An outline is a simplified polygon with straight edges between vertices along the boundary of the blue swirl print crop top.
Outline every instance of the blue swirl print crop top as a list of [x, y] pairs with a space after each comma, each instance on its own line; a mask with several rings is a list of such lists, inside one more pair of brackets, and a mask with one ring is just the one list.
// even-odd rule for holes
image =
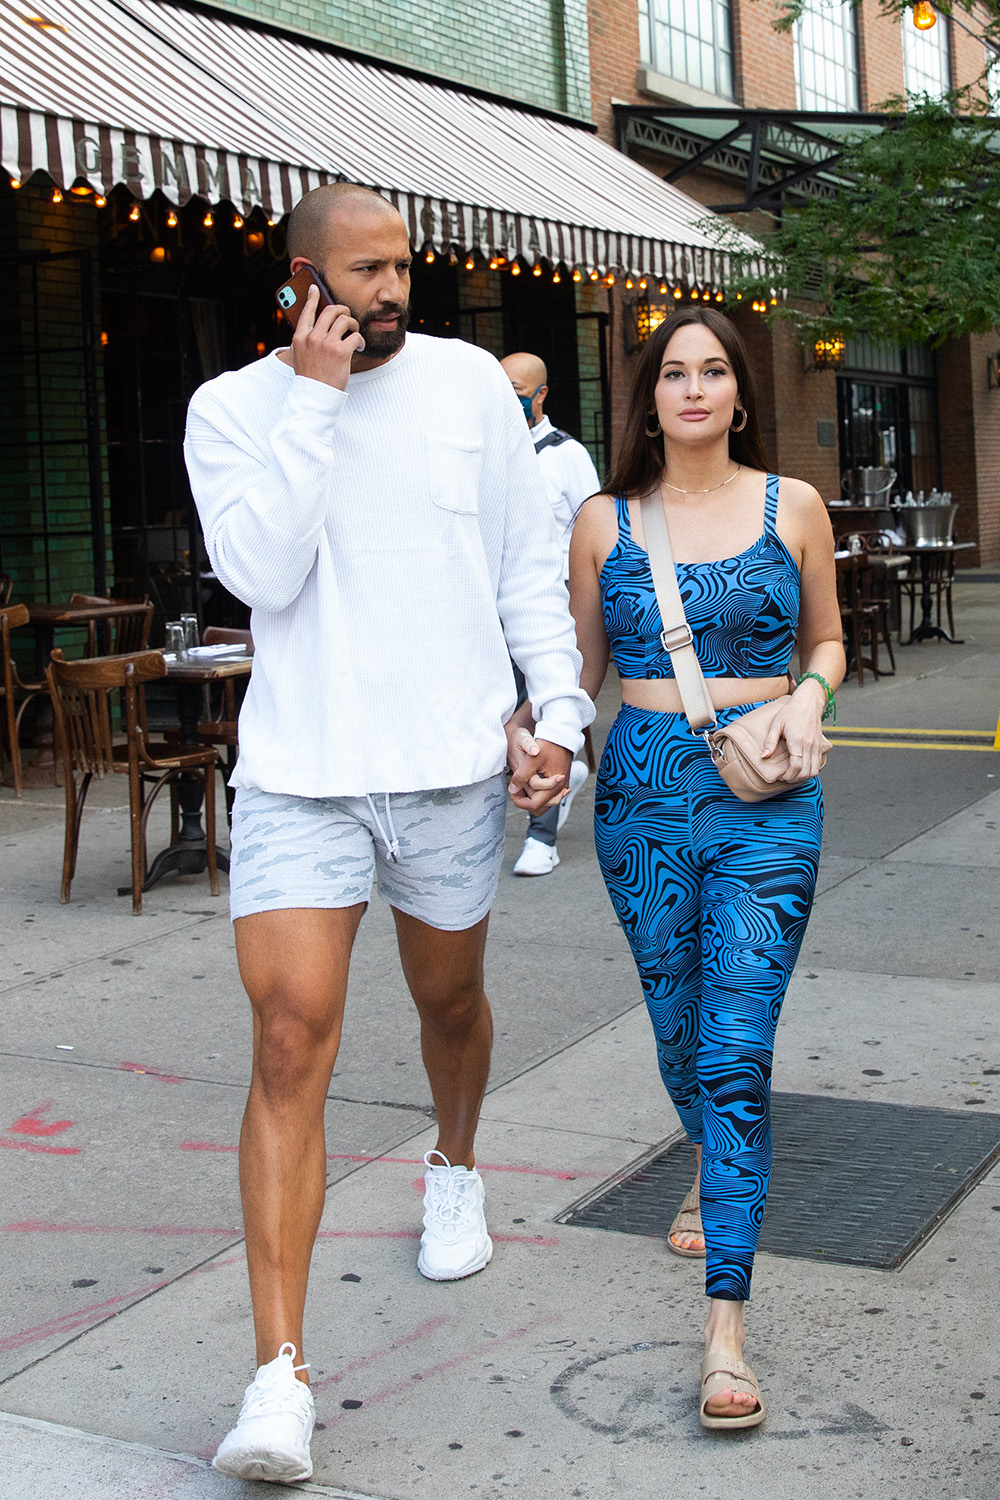
[[[773, 677], [785, 675], [795, 643], [799, 617], [800, 583], [799, 569], [776, 531], [779, 477], [767, 474], [764, 529], [757, 542], [738, 556], [708, 563], [676, 565], [679, 590], [705, 677]], [[619, 676], [632, 679], [673, 678], [671, 660], [659, 641], [662, 625], [647, 554], [632, 538], [626, 497], [615, 497], [619, 536], [602, 569], [600, 579], [605, 627]]]

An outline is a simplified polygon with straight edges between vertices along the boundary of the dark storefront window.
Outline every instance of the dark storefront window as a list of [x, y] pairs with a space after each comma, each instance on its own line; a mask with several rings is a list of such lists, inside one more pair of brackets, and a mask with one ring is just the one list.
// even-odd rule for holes
[[838, 377], [838, 395], [841, 471], [868, 466], [884, 466], [897, 471], [893, 492], [905, 495], [907, 490], [928, 492], [940, 482], [939, 439], [937, 417], [937, 385], [932, 352], [923, 348], [904, 349], [877, 345], [865, 338], [848, 342], [846, 357], [847, 367]]

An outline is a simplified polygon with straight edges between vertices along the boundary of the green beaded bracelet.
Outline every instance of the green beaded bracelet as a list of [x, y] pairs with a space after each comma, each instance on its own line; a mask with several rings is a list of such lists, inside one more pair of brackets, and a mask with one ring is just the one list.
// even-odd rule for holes
[[836, 725], [836, 705], [834, 692], [824, 677], [815, 671], [807, 671], [799, 676], [796, 685], [800, 685], [806, 680], [811, 678], [819, 682], [826, 692], [828, 700], [823, 712], [821, 722], [826, 722], [832, 715], [832, 722]]

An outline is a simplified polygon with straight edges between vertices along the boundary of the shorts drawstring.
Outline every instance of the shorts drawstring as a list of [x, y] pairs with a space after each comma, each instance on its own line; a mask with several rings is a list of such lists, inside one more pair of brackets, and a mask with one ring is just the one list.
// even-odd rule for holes
[[390, 794], [384, 793], [384, 809], [389, 831], [388, 837], [380, 819], [371, 795], [366, 793], [366, 800], [373, 818], [386, 849], [388, 857], [391, 862], [399, 863], [399, 842], [393, 823], [390, 802]]

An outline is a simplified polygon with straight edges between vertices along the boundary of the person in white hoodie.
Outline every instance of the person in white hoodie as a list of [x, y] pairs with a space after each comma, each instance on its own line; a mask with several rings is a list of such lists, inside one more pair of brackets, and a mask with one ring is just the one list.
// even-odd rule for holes
[[[541, 471], [563, 553], [563, 577], [568, 581], [570, 544], [575, 520], [585, 501], [602, 487], [588, 450], [566, 432], [555, 427], [543, 409], [549, 391], [547, 367], [537, 355], [527, 352], [514, 352], [500, 361], [522, 406]], [[570, 770], [569, 788], [561, 804], [530, 817], [523, 848], [512, 870], [517, 876], [541, 876], [551, 873], [560, 862], [556, 845], [558, 834], [564, 825], [576, 794], [587, 780], [588, 768], [584, 761], [574, 760]], [[523, 679], [515, 672], [519, 694], [524, 694]]]
[[[473, 1141], [489, 1069], [493, 1022], [482, 984], [486, 929], [503, 853], [508, 753], [515, 768], [509, 789], [516, 806], [537, 812], [560, 799], [594, 707], [579, 688], [580, 660], [562, 578], [562, 553], [520, 405], [496, 360], [472, 345], [407, 333], [411, 249], [404, 221], [382, 196], [358, 185], [338, 183], [305, 195], [287, 230], [292, 273], [310, 264], [320, 272], [335, 302], [321, 311], [312, 291], [289, 347], [203, 385], [191, 401], [184, 452], [212, 566], [229, 591], [252, 607], [255, 664], [240, 718], [230, 882], [238, 962], [253, 1012], [253, 1070], [240, 1144], [240, 1171], [258, 1366], [236, 1425], [219, 1447], [214, 1466], [231, 1476], [289, 1482], [310, 1477], [314, 1407], [302, 1354], [302, 1321], [311, 1253], [325, 1199], [324, 1103], [339, 1044], [351, 948], [374, 882], [392, 907], [403, 970], [420, 1016], [422, 1053], [438, 1118], [437, 1148], [428, 1153], [419, 1270], [434, 1280], [458, 1279], [485, 1268], [492, 1253]], [[523, 670], [534, 715], [536, 755], [508, 749], [505, 725], [516, 705], [509, 658]]]

